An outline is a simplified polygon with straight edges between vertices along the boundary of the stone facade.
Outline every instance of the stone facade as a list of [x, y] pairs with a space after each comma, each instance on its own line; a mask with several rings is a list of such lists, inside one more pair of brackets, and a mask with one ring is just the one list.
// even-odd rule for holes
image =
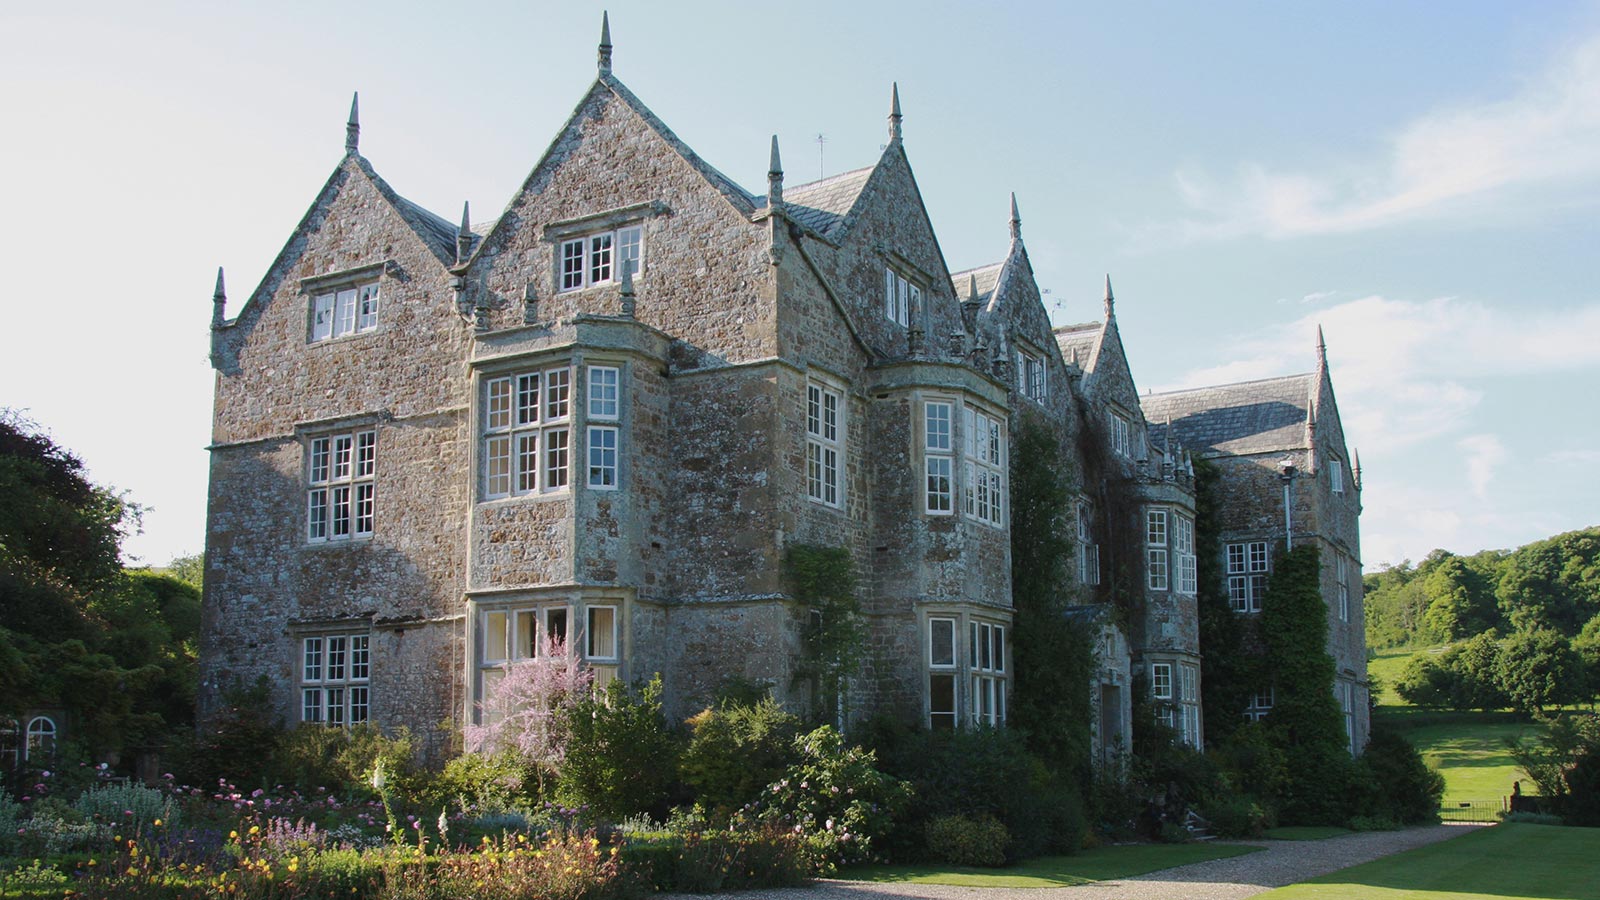
[[[795, 709], [818, 699], [804, 676], [811, 612], [789, 594], [782, 572], [786, 549], [801, 543], [845, 548], [854, 563], [869, 652], [836, 713], [847, 721], [882, 712], [936, 727], [1003, 720], [1012, 675], [1008, 447], [1020, 416], [1045, 423], [1080, 498], [1078, 576], [1065, 586], [1102, 650], [1095, 731], [1102, 754], [1128, 745], [1131, 673], [1141, 670], [1170, 692], [1174, 725], [1200, 744], [1198, 616], [1192, 579], [1194, 494], [1185, 454], [1149, 434], [1108, 294], [1104, 322], [1053, 330], [1032, 274], [1014, 199], [1005, 261], [951, 275], [912, 176], [895, 97], [883, 156], [873, 167], [786, 189], [775, 140], [767, 194], [747, 193], [694, 154], [611, 73], [607, 42], [599, 76], [501, 216], [484, 229], [452, 225], [396, 195], [360, 153], [354, 108], [343, 159], [257, 290], [230, 320], [219, 280], [212, 325], [216, 379], [202, 653], [202, 715], [212, 715], [228, 686], [265, 678], [285, 719], [408, 726], [437, 757], [510, 661], [542, 652], [544, 637], [561, 638], [605, 679], [662, 676], [671, 713], [690, 715], [730, 676], [765, 681]], [[1119, 624], [1106, 614], [1101, 562], [1135, 556], [1139, 617]], [[1343, 453], [1330, 388], [1316, 446]], [[1117, 547], [1109, 522], [1137, 518], [1143, 537]], [[1355, 560], [1353, 515], [1338, 534]], [[1343, 658], [1361, 647], [1356, 631], [1335, 648]]]

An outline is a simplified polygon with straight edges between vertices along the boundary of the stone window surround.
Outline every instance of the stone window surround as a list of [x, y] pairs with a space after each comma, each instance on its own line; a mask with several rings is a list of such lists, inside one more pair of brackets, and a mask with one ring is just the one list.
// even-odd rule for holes
[[[296, 623], [289, 630], [294, 655], [293, 669], [298, 711], [295, 717], [296, 721], [344, 727], [371, 721], [372, 648], [371, 641], [371, 622], [363, 619]], [[329, 641], [335, 639], [344, 640], [342, 674], [336, 677], [328, 668], [332, 662]], [[317, 696], [317, 718], [307, 719], [308, 697], [313, 690]], [[339, 697], [340, 717], [337, 721], [329, 714], [331, 696]], [[310, 641], [317, 641], [317, 671], [310, 670]]]
[[1270, 571], [1270, 549], [1266, 540], [1226, 541], [1224, 547], [1224, 573], [1227, 580], [1230, 606], [1235, 612], [1252, 614], [1261, 612], [1263, 597], [1267, 575]]
[[1092, 540], [1093, 504], [1088, 498], [1080, 497], [1075, 508], [1077, 513], [1078, 565], [1079, 583], [1087, 585], [1098, 585], [1100, 581], [1100, 568], [1099, 545]]
[[955, 514], [955, 498], [957, 494], [955, 483], [955, 411], [961, 407], [956, 398], [930, 395], [922, 398], [922, 446], [924, 461], [923, 510], [926, 514], [938, 516], [951, 516]]
[[[996, 413], [987, 408], [968, 402], [962, 406], [963, 508], [966, 518], [1003, 530], [1008, 527], [1008, 498], [1006, 489], [1009, 473], [1008, 416]], [[985, 421], [991, 426], [985, 429], [987, 439], [981, 445], [978, 441], [978, 426]]]
[[[926, 328], [927, 297], [931, 286], [938, 283], [933, 275], [902, 254], [881, 243], [874, 247], [886, 272], [884, 301], [877, 306], [884, 315], [884, 320], [908, 328], [913, 322], [922, 322]], [[900, 322], [892, 315], [888, 305], [887, 288], [891, 278], [897, 275], [919, 292], [914, 303], [908, 294], [906, 307], [906, 321]]]
[[1343, 464], [1340, 456], [1329, 454], [1327, 461], [1327, 466], [1329, 473], [1330, 492], [1337, 494], [1344, 494], [1344, 477]]
[[1017, 343], [1017, 368], [1018, 390], [1021, 395], [1040, 404], [1047, 402], [1049, 394], [1048, 381], [1047, 356], [1019, 339]]
[[[467, 702], [467, 721], [482, 724], [478, 705], [484, 698], [494, 675], [511, 663], [528, 657], [517, 645], [518, 614], [537, 615], [536, 642], [541, 640], [554, 610], [565, 615], [565, 641], [569, 654], [582, 647], [578, 655], [595, 673], [594, 685], [598, 688], [622, 676], [627, 656], [631, 602], [622, 592], [610, 588], [579, 589], [575, 592], [570, 589], [549, 592], [504, 591], [468, 592], [467, 647], [469, 695]], [[615, 656], [591, 658], [588, 633], [591, 610], [612, 609], [612, 648]], [[485, 658], [489, 616], [496, 613], [506, 614], [509, 659]]]
[[1259, 721], [1267, 716], [1273, 708], [1275, 701], [1275, 691], [1271, 685], [1264, 688], [1259, 688], [1252, 693], [1249, 703], [1243, 715], [1247, 721]]
[[[925, 673], [924, 720], [931, 727], [957, 727], [964, 722], [978, 724], [982, 715], [984, 724], [1003, 724], [1007, 717], [1007, 694], [1010, 677], [1005, 661], [1012, 653], [1006, 635], [1011, 626], [1003, 616], [985, 615], [983, 611], [940, 606], [923, 611], [920, 631], [924, 643], [923, 660]], [[934, 710], [935, 685], [942, 679], [951, 701], [948, 709]], [[980, 691], [993, 689], [991, 704], [986, 716], [978, 699]], [[987, 657], [980, 652], [974, 659], [980, 634], [990, 640]], [[1000, 642], [997, 656], [992, 641]]]
[[[340, 546], [367, 541], [373, 538], [376, 523], [377, 439], [380, 423], [389, 417], [378, 414], [364, 414], [297, 424], [295, 428], [295, 438], [302, 448], [301, 482], [306, 493], [306, 525], [299, 545], [306, 547]], [[314, 450], [317, 442], [349, 436], [352, 441], [351, 473], [349, 477], [313, 482]], [[350, 490], [350, 533], [338, 536], [333, 535], [331, 491], [342, 485]], [[371, 506], [369, 528], [365, 531], [357, 531], [357, 485], [368, 486], [367, 501]], [[361, 435], [371, 434], [372, 457], [370, 474], [355, 475]], [[313, 536], [313, 497], [318, 490], [328, 494], [321, 537]], [[331, 477], [333, 462], [330, 458], [329, 465]], [[334, 451], [330, 442], [329, 453]]]
[[662, 201], [646, 201], [582, 216], [551, 222], [544, 226], [541, 237], [544, 242], [551, 245], [551, 275], [552, 293], [567, 293], [620, 282], [620, 272], [614, 269], [611, 279], [593, 283], [588, 276], [589, 258], [585, 254], [585, 275], [581, 286], [562, 288], [562, 247], [567, 242], [634, 227], [640, 228], [640, 253], [637, 269], [632, 273], [635, 281], [646, 276], [647, 220], [672, 213], [670, 207]]
[[[389, 292], [386, 288], [388, 282], [401, 274], [398, 265], [392, 258], [318, 275], [308, 276], [299, 280], [299, 291], [305, 302], [305, 342], [308, 347], [322, 347], [372, 334], [382, 329], [382, 310]], [[378, 310], [374, 313], [375, 321], [371, 327], [343, 334], [321, 338], [315, 338], [316, 298], [345, 289], [359, 288], [367, 283], [378, 286]]]
[[1133, 427], [1133, 419], [1119, 408], [1108, 409], [1108, 421], [1110, 449], [1114, 455], [1124, 458], [1132, 458], [1135, 454], [1135, 446]]
[[[832, 509], [843, 509], [846, 503], [845, 476], [847, 471], [848, 431], [847, 391], [839, 383], [814, 373], [807, 377], [804, 398], [804, 480], [806, 496], [809, 501]], [[827, 402], [830, 397], [834, 400], [831, 422]], [[817, 405], [815, 417], [812, 408], [813, 400]]]

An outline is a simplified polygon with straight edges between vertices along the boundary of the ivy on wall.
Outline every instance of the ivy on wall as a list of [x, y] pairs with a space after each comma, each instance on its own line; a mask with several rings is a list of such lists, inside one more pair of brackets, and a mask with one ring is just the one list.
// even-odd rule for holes
[[1020, 414], [1013, 427], [1011, 465], [1011, 549], [1014, 621], [1012, 634], [1014, 683], [1010, 707], [1010, 724], [1024, 732], [1029, 749], [1060, 775], [1081, 779], [1088, 776], [1090, 753], [1091, 689], [1095, 679], [1095, 662], [1091, 636], [1065, 616], [1076, 586], [1074, 499], [1067, 462], [1053, 431], [1031, 409]]
[[1094, 537], [1100, 548], [1100, 582], [1096, 602], [1112, 604], [1115, 623], [1135, 646], [1143, 644], [1142, 632], [1145, 615], [1144, 524], [1142, 514], [1143, 505], [1133, 479], [1126, 469], [1127, 461], [1112, 452], [1104, 416], [1091, 411], [1084, 400], [1079, 398], [1080, 416], [1085, 425], [1079, 434], [1079, 454], [1084, 461], [1083, 490], [1095, 503]]
[[1196, 502], [1195, 551], [1197, 555], [1199, 639], [1205, 658], [1205, 676], [1202, 681], [1202, 698], [1207, 744], [1215, 746], [1224, 742], [1244, 723], [1244, 713], [1257, 686], [1265, 684], [1260, 668], [1259, 638], [1254, 633], [1254, 617], [1243, 617], [1232, 609], [1225, 581], [1221, 536], [1219, 487], [1221, 474], [1216, 464], [1199, 458], [1194, 463]]
[[804, 633], [805, 651], [796, 679], [808, 681], [811, 687], [812, 718], [817, 721], [834, 722], [842, 720], [849, 679], [859, 670], [865, 647], [865, 628], [856, 594], [856, 579], [852, 557], [846, 548], [804, 544], [789, 544], [785, 550], [784, 573], [791, 597], [808, 608], [810, 616]]

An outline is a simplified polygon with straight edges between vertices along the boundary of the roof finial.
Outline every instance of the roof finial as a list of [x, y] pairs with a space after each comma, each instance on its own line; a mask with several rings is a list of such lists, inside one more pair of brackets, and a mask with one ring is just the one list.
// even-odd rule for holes
[[347, 155], [354, 155], [358, 153], [360, 130], [359, 120], [358, 101], [359, 96], [358, 92], [353, 92], [352, 100], [346, 132], [345, 147]]
[[1361, 490], [1361, 465], [1358, 449], [1353, 449], [1352, 454], [1352, 466], [1353, 482], [1354, 486], [1357, 491]]
[[472, 242], [472, 234], [470, 226], [470, 203], [464, 200], [462, 217], [456, 237], [456, 265], [464, 263], [470, 254]]
[[1015, 192], [1012, 191], [1010, 201], [1010, 217], [1009, 224], [1011, 237], [1013, 240], [1021, 238], [1021, 221]]
[[1114, 296], [1111, 282], [1109, 274], [1107, 274], [1105, 280], [1104, 308], [1105, 316], [1108, 320], [1114, 317]]
[[771, 145], [768, 178], [769, 185], [768, 196], [768, 204], [769, 210], [775, 210], [782, 202], [783, 178], [783, 171], [781, 162], [778, 137], [774, 134], [771, 139]]
[[898, 92], [898, 86], [896, 81], [892, 86], [891, 101], [891, 109], [888, 116], [889, 128], [889, 138], [891, 143], [900, 141], [902, 137], [902, 116]]
[[1319, 322], [1317, 329], [1317, 339], [1316, 348], [1318, 363], [1319, 367], [1326, 367], [1326, 345], [1322, 327]]
[[1165, 455], [1168, 460], [1172, 460], [1172, 454], [1173, 450], [1172, 443], [1172, 422], [1170, 409], [1166, 412], [1164, 432], [1165, 440]]
[[977, 286], [975, 273], [969, 273], [969, 291], [968, 300], [971, 302], [976, 302], [980, 299]]
[[225, 314], [226, 298], [223, 267], [219, 265], [213, 297], [213, 305], [212, 326], [220, 326], [225, 320]]
[[601, 75], [611, 74], [612, 64], [612, 45], [609, 24], [608, 11], [603, 11], [602, 24], [602, 30], [598, 52], [598, 70]]

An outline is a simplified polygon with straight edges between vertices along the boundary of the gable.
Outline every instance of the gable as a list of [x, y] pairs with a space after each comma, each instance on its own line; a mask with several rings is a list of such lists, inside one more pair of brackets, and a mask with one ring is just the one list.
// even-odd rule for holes
[[1151, 424], [1152, 440], [1165, 440], [1166, 424], [1170, 419], [1173, 442], [1195, 451], [1243, 455], [1307, 449], [1306, 422], [1315, 375], [1303, 374], [1271, 379], [1150, 395], [1143, 399], [1144, 411]]

